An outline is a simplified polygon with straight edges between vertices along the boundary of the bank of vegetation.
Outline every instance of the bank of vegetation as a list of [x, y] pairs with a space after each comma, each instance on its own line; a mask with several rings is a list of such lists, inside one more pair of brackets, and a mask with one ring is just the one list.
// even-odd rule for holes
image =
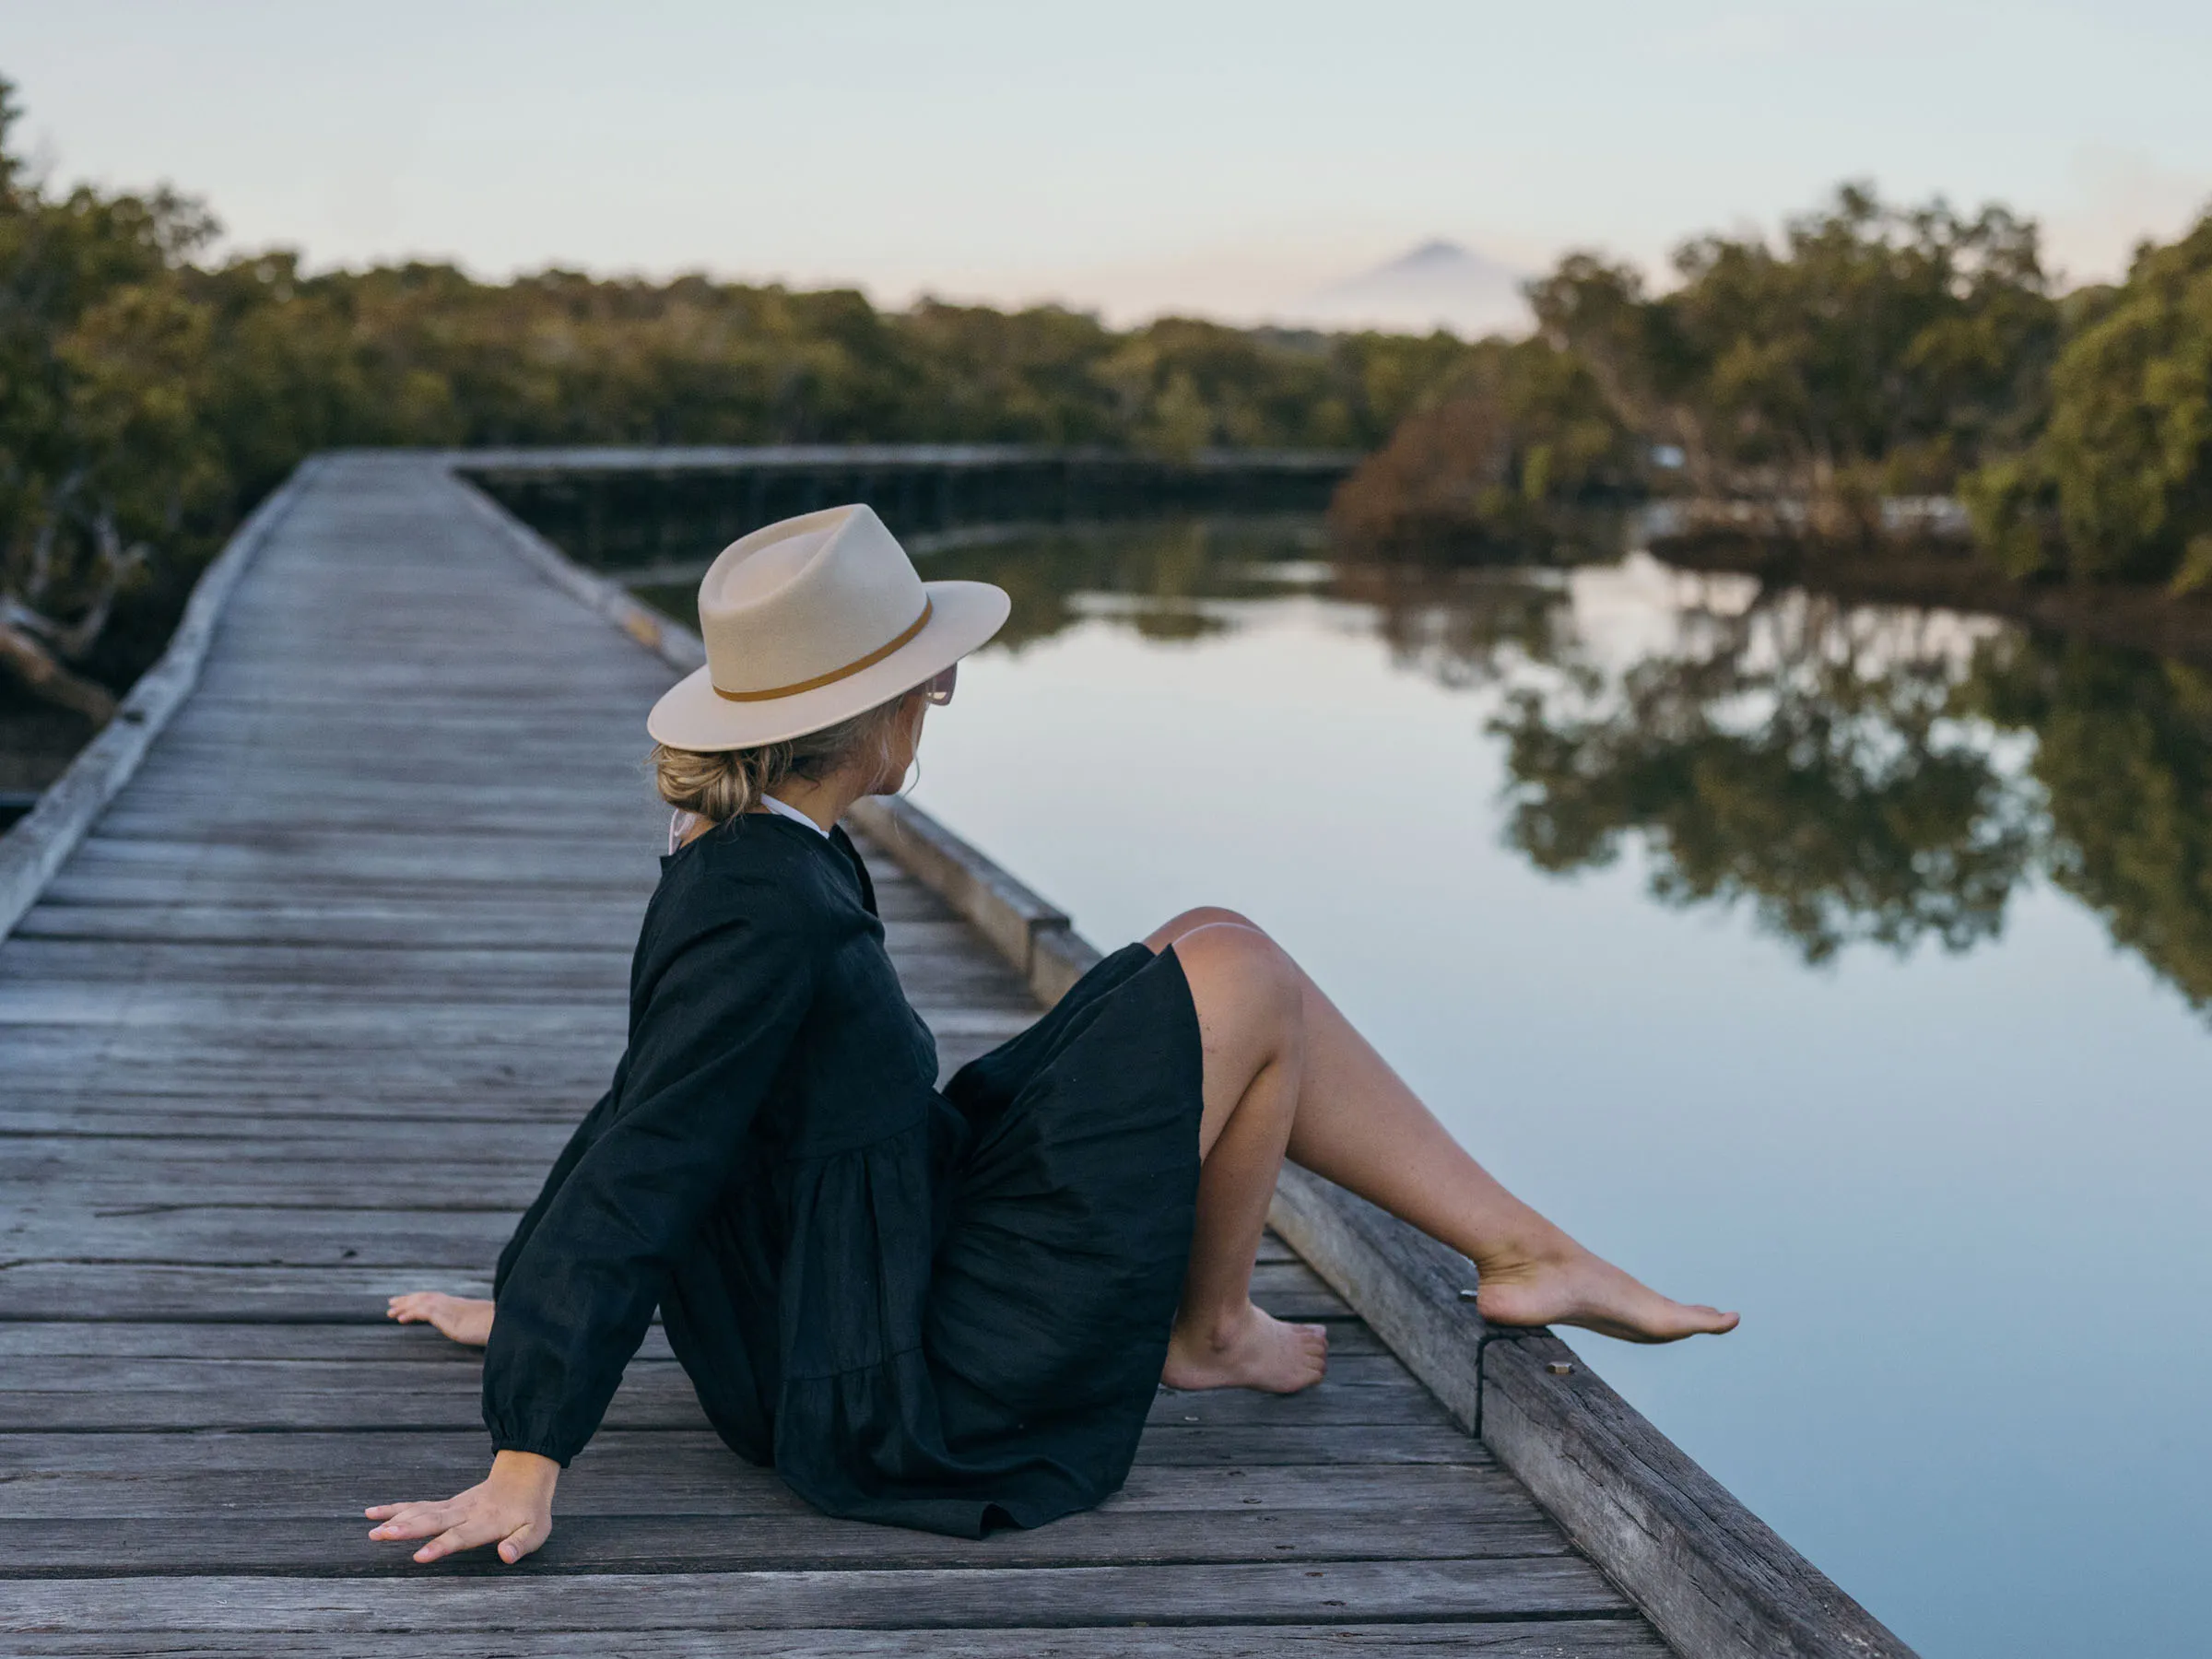
[[[1883, 203], [1869, 187], [1849, 186], [1773, 238], [1707, 235], [1682, 243], [1663, 292], [1629, 265], [1573, 253], [1529, 288], [1539, 329], [1530, 340], [1487, 342], [1344, 489], [1335, 518], [1347, 541], [1381, 549], [1483, 548], [1512, 557], [1572, 535], [1573, 513], [1594, 503], [1660, 500], [1666, 510], [1652, 521], [1670, 556], [1894, 597], [2076, 609], [2152, 638], [2172, 624], [2171, 601], [2212, 594], [2212, 214], [2172, 244], [2143, 246], [2124, 282], [2059, 292], [2043, 265], [2035, 224], [1993, 206], [1968, 216], [1939, 201], [1911, 208]], [[2212, 605], [2182, 630], [2212, 641]]]

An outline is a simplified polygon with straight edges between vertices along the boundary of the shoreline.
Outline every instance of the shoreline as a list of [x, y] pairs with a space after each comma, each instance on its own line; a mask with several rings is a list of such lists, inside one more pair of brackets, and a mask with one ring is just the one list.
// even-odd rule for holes
[[1670, 568], [1691, 572], [1748, 575], [1772, 585], [1802, 589], [1857, 603], [1935, 607], [1998, 617], [2035, 629], [2212, 666], [2212, 596], [2179, 596], [2158, 585], [2017, 582], [1982, 565], [1969, 553], [1929, 542], [1879, 552], [1827, 553], [1799, 545], [1755, 545], [1726, 537], [1651, 538], [1642, 550]]

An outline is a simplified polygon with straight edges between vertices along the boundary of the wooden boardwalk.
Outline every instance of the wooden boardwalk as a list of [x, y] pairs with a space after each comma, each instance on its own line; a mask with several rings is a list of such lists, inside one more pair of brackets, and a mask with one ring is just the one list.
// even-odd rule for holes
[[[424, 1285], [482, 1293], [491, 1260], [572, 1122], [601, 1089], [623, 1039], [628, 956], [665, 827], [641, 771], [641, 713], [673, 671], [524, 561], [440, 463], [422, 458], [335, 457], [301, 487], [225, 609], [200, 685], [0, 952], [0, 1653], [274, 1655], [348, 1648], [393, 1654], [1254, 1655], [1312, 1651], [1657, 1655], [1668, 1650], [1620, 1594], [1316, 1276], [1272, 1243], [1259, 1291], [1274, 1312], [1332, 1322], [1331, 1378], [1301, 1396], [1161, 1394], [1129, 1486], [1100, 1512], [976, 1544], [824, 1519], [720, 1447], [656, 1332], [630, 1370], [601, 1435], [562, 1480], [551, 1544], [518, 1569], [476, 1556], [426, 1570], [367, 1538], [366, 1503], [451, 1493], [486, 1464], [475, 1355], [380, 1318], [386, 1293]], [[895, 959], [949, 1066], [1020, 1028], [1036, 1011], [1025, 981], [929, 888], [874, 859]]]

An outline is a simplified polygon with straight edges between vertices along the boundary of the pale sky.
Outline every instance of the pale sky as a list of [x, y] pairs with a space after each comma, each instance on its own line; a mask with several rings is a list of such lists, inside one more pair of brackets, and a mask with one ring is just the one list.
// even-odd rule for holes
[[1689, 231], [1773, 224], [1848, 177], [1870, 177], [1892, 196], [2001, 200], [2044, 221], [2053, 260], [2076, 277], [2116, 273], [2138, 236], [2174, 234], [2212, 199], [2212, 6], [2174, 0], [2052, 4], [1500, 5], [1485, 1], [1126, 0], [1112, 6], [983, 0], [599, 3], [388, 0], [372, 7], [221, 0], [3, 0], [0, 64], [29, 109], [22, 137], [56, 179], [135, 186], [167, 179], [209, 201], [236, 245], [293, 244], [318, 265], [421, 255], [453, 259], [485, 276], [544, 265], [858, 285], [889, 304], [926, 292], [1000, 302], [1054, 298], [1124, 320], [1178, 309], [1241, 319], [1293, 315], [1305, 295], [1436, 236], [1528, 270], [1587, 245], [1655, 265]]

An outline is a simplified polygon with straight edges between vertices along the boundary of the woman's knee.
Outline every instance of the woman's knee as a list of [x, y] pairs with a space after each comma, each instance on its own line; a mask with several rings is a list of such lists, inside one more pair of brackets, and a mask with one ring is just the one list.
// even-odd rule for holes
[[1303, 974], [1286, 951], [1264, 932], [1230, 912], [1192, 912], [1185, 915], [1207, 914], [1220, 918], [1188, 927], [1171, 940], [1204, 1019], [1209, 1011], [1241, 1019], [1263, 1018], [1295, 1023], [1302, 1006]]
[[1201, 906], [1182, 912], [1154, 930], [1145, 941], [1155, 952], [1202, 929], [1212, 927], [1235, 927], [1265, 936], [1264, 930], [1243, 914], [1223, 907]]

